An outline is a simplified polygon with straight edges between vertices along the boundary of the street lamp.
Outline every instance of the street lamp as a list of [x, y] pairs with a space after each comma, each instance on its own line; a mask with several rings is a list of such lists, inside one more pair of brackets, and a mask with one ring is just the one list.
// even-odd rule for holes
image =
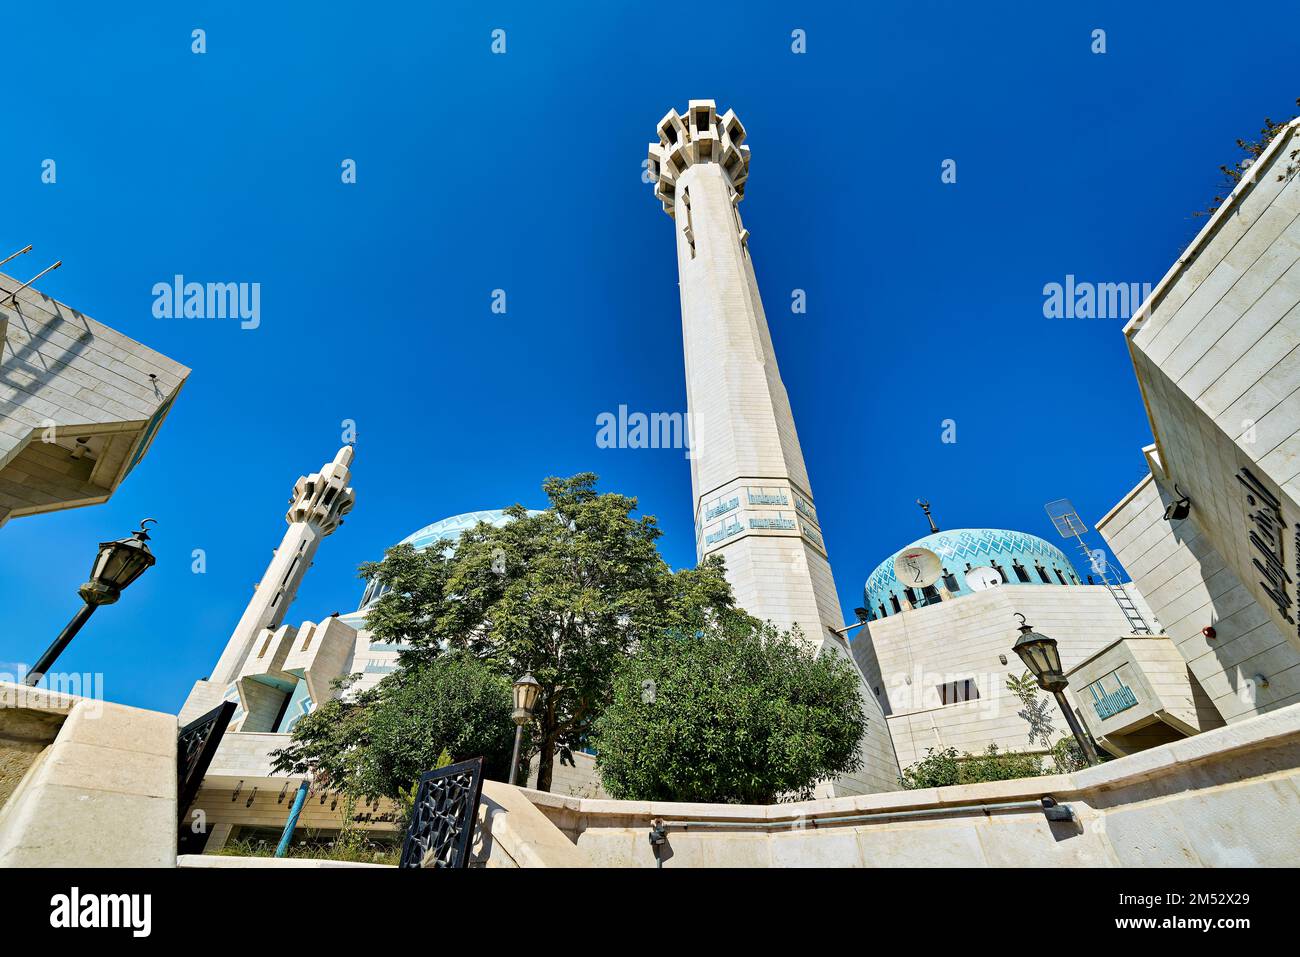
[[1064, 695], [1068, 682], [1063, 672], [1056, 640], [1036, 633], [1021, 614], [1015, 614], [1021, 623], [1019, 627], [1022, 636], [1014, 644], [1014, 649], [1036, 679], [1040, 688], [1053, 694], [1089, 764], [1094, 765], [1098, 763], [1098, 756], [1090, 738], [1083, 729]]
[[123, 590], [143, 574], [156, 560], [146, 543], [149, 539], [146, 529], [147, 524], [157, 522], [151, 518], [141, 521], [141, 527], [127, 538], [101, 543], [88, 581], [79, 588], [78, 592], [84, 603], [82, 607], [32, 668], [24, 681], [30, 687], [37, 684], [98, 606], [115, 603]]
[[517, 725], [512, 760], [507, 784], [513, 785], [516, 779], [519, 762], [523, 729], [530, 721], [541, 689], [540, 685], [529, 672], [513, 683], [513, 698], [515, 706], [512, 717]]

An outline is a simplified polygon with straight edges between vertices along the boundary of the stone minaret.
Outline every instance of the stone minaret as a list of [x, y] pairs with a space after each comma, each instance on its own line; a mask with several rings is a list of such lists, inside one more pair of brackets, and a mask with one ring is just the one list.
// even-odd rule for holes
[[339, 526], [355, 502], [354, 490], [348, 486], [353, 448], [345, 445], [319, 472], [297, 479], [285, 518], [289, 526], [266, 571], [209, 679], [212, 684], [223, 687], [237, 678], [255, 639], [269, 630], [274, 631], [280, 627], [321, 541]]
[[[785, 629], [797, 624], [810, 643], [847, 655], [847, 648], [831, 629], [842, 627], [840, 607], [786, 390], [781, 380], [755, 276], [748, 240], [737, 209], [746, 187], [751, 159], [744, 128], [732, 110], [718, 117], [713, 100], [691, 100], [685, 117], [672, 110], [658, 123], [659, 142], [649, 146], [649, 167], [664, 209], [675, 222], [691, 443], [692, 488], [698, 556], [723, 555], [738, 606]], [[864, 769], [852, 778], [835, 782], [828, 794], [897, 790], [897, 762], [885, 720], [872, 691], [863, 687], [871, 727], [863, 741]]]

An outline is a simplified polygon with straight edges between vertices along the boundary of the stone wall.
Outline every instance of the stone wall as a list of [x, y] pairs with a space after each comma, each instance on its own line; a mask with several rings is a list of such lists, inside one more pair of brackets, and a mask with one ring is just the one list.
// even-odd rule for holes
[[[9, 518], [106, 501], [147, 450], [190, 370], [82, 313], [29, 288], [0, 311], [0, 526]], [[22, 282], [0, 273], [0, 299]]]
[[[1193, 516], [1166, 522], [1165, 509], [1176, 497], [1164, 477], [1148, 476], [1096, 525], [1099, 531], [1165, 625], [1167, 633], [1223, 719], [1232, 722], [1300, 702], [1300, 653], [1286, 638]], [[1256, 676], [1265, 674], [1269, 684], [1262, 686]], [[1205, 628], [1214, 628], [1214, 638], [1203, 633]], [[1159, 459], [1152, 459], [1153, 467], [1159, 468]]]
[[[1016, 613], [1024, 614], [1037, 631], [1056, 639], [1066, 671], [1129, 632], [1130, 624], [1111, 593], [1103, 586], [1006, 585], [869, 622], [853, 640], [854, 655], [886, 715], [901, 768], [923, 759], [928, 748], [954, 747], [977, 754], [993, 743], [1003, 750], [1035, 750], [1028, 743], [1026, 722], [1017, 715], [1022, 704], [1004, 688], [1007, 676], [1024, 674], [1026, 668], [1011, 649], [1018, 637]], [[938, 686], [970, 679], [979, 697], [944, 705]], [[1152, 615], [1131, 587], [1129, 593], [1151, 625]], [[1066, 734], [1064, 721], [1052, 705], [1058, 734]]]
[[[512, 812], [505, 785], [485, 786], [487, 829], [479, 859], [504, 866], [656, 867], [648, 836], [654, 821], [662, 819], [668, 830], [663, 867], [851, 867], [1004, 866], [1027, 867], [1292, 867], [1300, 852], [1300, 704], [1071, 774], [957, 787], [887, 793], [772, 806], [703, 805], [591, 800], [520, 790], [555, 829], [547, 832], [532, 816], [520, 814], [515, 832], [507, 826]], [[1037, 802], [1046, 794], [1072, 810], [1073, 821], [1050, 822]], [[522, 862], [519, 838], [511, 834], [528, 834], [535, 860]], [[568, 838], [567, 846], [553, 843], [556, 833]]]
[[175, 716], [0, 682], [0, 867], [62, 866], [89, 867], [171, 866], [175, 863], [177, 827], [177, 725]]

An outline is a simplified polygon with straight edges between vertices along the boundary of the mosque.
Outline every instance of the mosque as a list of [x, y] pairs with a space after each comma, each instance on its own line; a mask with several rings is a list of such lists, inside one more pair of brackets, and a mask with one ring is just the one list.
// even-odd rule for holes
[[[811, 647], [850, 657], [860, 672], [868, 722], [861, 773], [828, 784], [819, 797], [897, 790], [900, 772], [934, 748], [1036, 750], [1006, 680], [1026, 670], [1012, 650], [1017, 614], [1058, 643], [1071, 708], [1103, 752], [1124, 755], [1300, 702], [1300, 641], [1294, 568], [1300, 541], [1300, 443], [1295, 340], [1300, 293], [1292, 268], [1300, 239], [1300, 184], [1282, 171], [1300, 121], [1283, 130], [1124, 329], [1156, 441], [1142, 451], [1151, 473], [1095, 525], [1134, 580], [1103, 565], [1082, 576], [1056, 544], [1018, 530], [973, 527], [942, 530], [923, 502], [929, 532], [884, 558], [867, 578], [857, 623], [844, 626], [811, 483], [764, 313], [746, 229], [739, 214], [751, 163], [745, 128], [731, 110], [719, 115], [711, 100], [692, 100], [685, 115], [670, 110], [657, 125], [647, 168], [675, 234], [689, 414], [694, 432], [690, 463], [698, 558], [721, 554], [739, 606], [786, 629], [797, 624]], [[285, 617], [314, 553], [356, 503], [350, 483], [353, 449], [347, 448], [295, 485], [283, 540], [210, 676], [196, 683], [179, 716], [185, 722], [228, 700], [238, 708], [195, 801], [207, 818], [209, 850], [236, 834], [279, 833], [297, 780], [270, 774], [268, 756], [343, 674], [361, 672], [367, 688], [395, 669], [400, 646], [371, 642], [365, 615], [381, 594], [369, 582], [354, 613], [291, 625]], [[417, 547], [437, 547], [479, 521], [508, 521], [500, 510], [444, 518], [403, 539]], [[601, 796], [589, 754], [575, 768], [557, 769], [553, 790], [583, 796]], [[303, 827], [337, 828], [336, 802], [323, 793], [304, 813]], [[392, 832], [392, 814], [377, 805], [362, 812], [361, 826]], [[1254, 250], [1253, 258], [1230, 255], [1237, 242]]]

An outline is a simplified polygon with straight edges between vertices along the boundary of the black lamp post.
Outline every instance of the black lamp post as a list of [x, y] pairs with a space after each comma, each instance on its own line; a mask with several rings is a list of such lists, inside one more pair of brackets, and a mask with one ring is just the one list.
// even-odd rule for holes
[[1053, 694], [1089, 764], [1094, 766], [1099, 760], [1091, 739], [1080, 725], [1064, 694], [1068, 682], [1063, 672], [1056, 640], [1037, 633], [1026, 623], [1023, 615], [1018, 614], [1021, 636], [1014, 645], [1014, 649], [1036, 679], [1040, 688]]
[[513, 683], [513, 696], [515, 708], [512, 716], [517, 726], [511, 765], [507, 784], [511, 785], [515, 783], [519, 763], [523, 728], [531, 719], [541, 687], [529, 672]]
[[37, 684], [98, 606], [115, 603], [123, 590], [143, 574], [156, 560], [146, 543], [149, 538], [145, 527], [154, 519], [144, 519], [139, 530], [132, 533], [130, 537], [100, 544], [89, 580], [78, 589], [84, 603], [82, 607], [32, 668], [25, 680], [26, 685], [33, 686]]

